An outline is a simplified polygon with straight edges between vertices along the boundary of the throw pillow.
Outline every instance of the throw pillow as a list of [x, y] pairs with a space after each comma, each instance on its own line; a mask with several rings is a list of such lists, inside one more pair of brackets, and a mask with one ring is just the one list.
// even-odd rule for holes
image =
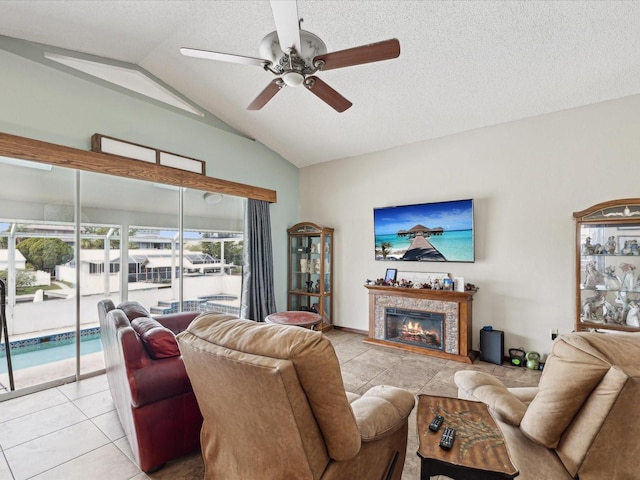
[[150, 356], [155, 359], [169, 358], [181, 355], [173, 332], [163, 326], [156, 320], [149, 317], [139, 317], [131, 321], [131, 325], [142, 341]]

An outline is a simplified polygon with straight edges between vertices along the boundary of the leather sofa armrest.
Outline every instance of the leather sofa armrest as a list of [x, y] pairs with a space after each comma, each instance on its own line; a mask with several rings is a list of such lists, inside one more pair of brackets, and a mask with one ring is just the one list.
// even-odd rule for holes
[[137, 408], [160, 400], [193, 391], [181, 356], [156, 360], [150, 358], [137, 334], [130, 326], [119, 331], [120, 340], [131, 396], [132, 405]]
[[182, 312], [176, 313], [157, 315], [152, 317], [162, 325], [167, 328], [173, 331], [176, 335], [181, 332], [186, 330], [189, 325], [196, 317], [200, 315], [200, 312]]
[[134, 407], [138, 407], [149, 404], [168, 398], [191, 392], [192, 388], [181, 356], [158, 360], [150, 360], [150, 364], [143, 368], [132, 372], [132, 375], [129, 377]]
[[359, 398], [350, 397], [351, 406], [363, 442], [375, 441], [395, 432], [404, 425], [415, 404], [415, 397], [411, 392], [398, 388], [384, 385], [380, 385], [372, 388]]
[[482, 372], [465, 370], [456, 372], [454, 376], [454, 381], [466, 398], [475, 399], [487, 405], [500, 419], [513, 426], [519, 426], [522, 419], [527, 409], [527, 405], [507, 389], [501, 381], [491, 375]]

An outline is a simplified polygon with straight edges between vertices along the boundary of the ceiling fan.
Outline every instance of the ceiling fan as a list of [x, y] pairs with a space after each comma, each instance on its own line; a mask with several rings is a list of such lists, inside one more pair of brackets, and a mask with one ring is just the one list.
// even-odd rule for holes
[[259, 50], [262, 58], [258, 58], [182, 47], [179, 51], [185, 56], [259, 66], [277, 76], [248, 106], [248, 110], [259, 110], [285, 86], [295, 87], [302, 85], [338, 112], [342, 112], [351, 107], [352, 103], [314, 74], [317, 72], [397, 58], [401, 52], [398, 39], [393, 39], [334, 52], [328, 53], [324, 42], [314, 34], [300, 29], [296, 0], [271, 0], [270, 2], [277, 30], [270, 33], [261, 40]]

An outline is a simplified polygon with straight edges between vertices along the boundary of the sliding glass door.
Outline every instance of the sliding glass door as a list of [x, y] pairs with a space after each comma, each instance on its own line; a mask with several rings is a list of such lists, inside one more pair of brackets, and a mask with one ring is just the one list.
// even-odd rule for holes
[[0, 278], [7, 284], [6, 319], [11, 348], [7, 352], [7, 338], [3, 335], [0, 344], [0, 399], [69, 381], [104, 370], [96, 303], [108, 297], [116, 304], [128, 300], [139, 300], [153, 315], [185, 310], [239, 312], [242, 262], [242, 230], [244, 221], [245, 199], [231, 196], [212, 195], [205, 192], [113, 176], [0, 158], [0, 176], [5, 180], [0, 191]]
[[[75, 281], [61, 281], [56, 275], [58, 267], [74, 260], [77, 233], [74, 218], [75, 211], [76, 175], [73, 170], [53, 168], [40, 164], [6, 160], [0, 164], [0, 176], [3, 180], [0, 194], [0, 275], [6, 286], [5, 316], [6, 326], [3, 330], [11, 342], [11, 351], [7, 347], [7, 340], [4, 334], [0, 348], [0, 394], [74, 377], [76, 370], [74, 342], [76, 310], [75, 306], [76, 288]], [[10, 359], [12, 370], [8, 370]]]

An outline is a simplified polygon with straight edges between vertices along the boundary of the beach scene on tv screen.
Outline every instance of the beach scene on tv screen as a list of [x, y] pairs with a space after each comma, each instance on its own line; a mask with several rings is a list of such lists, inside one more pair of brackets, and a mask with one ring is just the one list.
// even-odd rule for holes
[[375, 253], [376, 260], [474, 262], [473, 213], [473, 200], [462, 200], [378, 208], [374, 209]]

